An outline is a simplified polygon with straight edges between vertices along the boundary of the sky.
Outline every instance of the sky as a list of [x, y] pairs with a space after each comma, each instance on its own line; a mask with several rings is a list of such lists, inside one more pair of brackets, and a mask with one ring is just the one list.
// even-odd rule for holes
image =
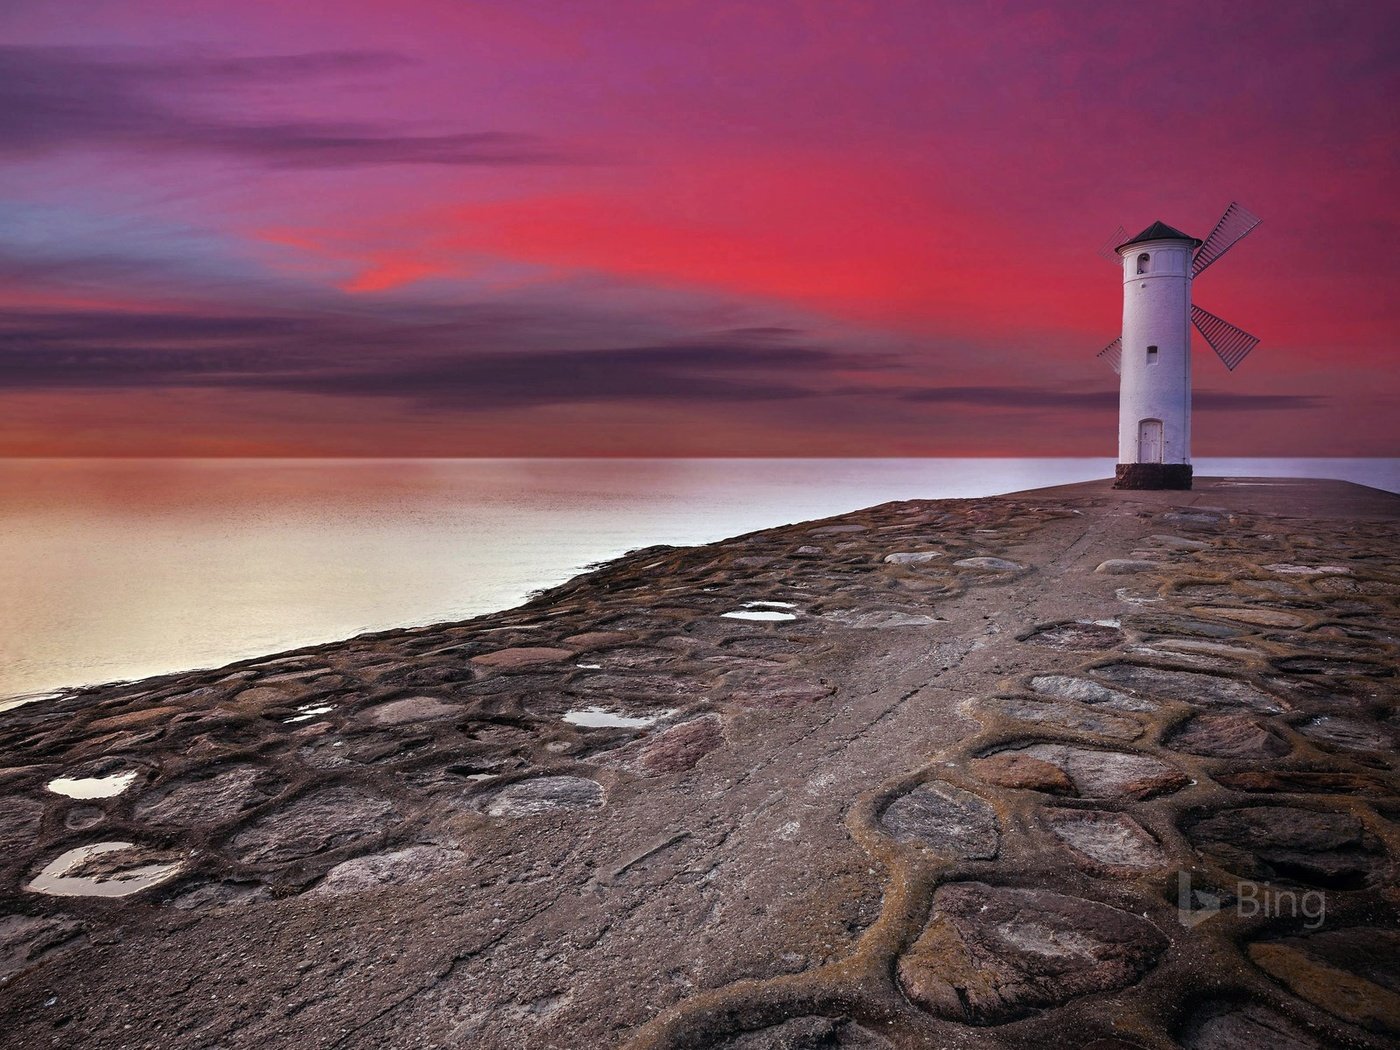
[[0, 4], [0, 456], [1112, 456], [1116, 450], [1116, 376], [1095, 357], [1121, 327], [1121, 276], [1096, 251], [1119, 225], [1132, 234], [1158, 218], [1202, 238], [1233, 199], [1265, 221], [1195, 283], [1194, 301], [1262, 341], [1233, 374], [1196, 337], [1194, 451], [1199, 455], [1400, 455], [1400, 299], [1397, 12], [1394, 4], [1257, 2], [1160, 4], [797, 0], [507, 0], [297, 0], [6, 0]]

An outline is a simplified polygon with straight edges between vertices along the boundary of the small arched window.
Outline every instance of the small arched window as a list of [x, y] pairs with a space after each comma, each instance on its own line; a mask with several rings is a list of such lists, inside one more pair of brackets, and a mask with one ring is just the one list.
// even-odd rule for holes
[[1149, 272], [1150, 257], [1150, 253], [1143, 253], [1138, 256], [1137, 263], [1137, 275], [1145, 274]]

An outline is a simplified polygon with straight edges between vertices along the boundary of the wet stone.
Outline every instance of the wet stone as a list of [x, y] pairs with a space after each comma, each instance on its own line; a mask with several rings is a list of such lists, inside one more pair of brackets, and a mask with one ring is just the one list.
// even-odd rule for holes
[[1276, 1012], [1256, 1003], [1215, 1002], [1193, 1011], [1178, 1036], [1178, 1041], [1185, 1050], [1327, 1050], [1324, 1044], [1307, 1035]]
[[1371, 797], [1391, 797], [1394, 789], [1388, 781], [1374, 775], [1359, 773], [1295, 770], [1249, 770], [1232, 773], [1217, 774], [1214, 779], [1232, 790], [1244, 792], [1295, 793], [1322, 793]]
[[482, 809], [488, 816], [516, 818], [563, 812], [597, 809], [604, 804], [604, 792], [602, 786], [591, 779], [574, 776], [547, 776], [514, 782], [489, 795], [482, 804]]
[[263, 770], [250, 766], [238, 766], [160, 787], [142, 797], [135, 807], [134, 814], [138, 820], [153, 826], [190, 826], [221, 822], [272, 797], [277, 790]]
[[1123, 688], [1195, 705], [1241, 707], [1263, 713], [1274, 714], [1285, 709], [1282, 701], [1248, 683], [1232, 678], [1193, 671], [1169, 670], [1134, 664], [1119, 663], [1093, 669], [1090, 673], [1102, 680]]
[[300, 860], [376, 836], [392, 825], [398, 816], [388, 800], [346, 787], [335, 787], [296, 799], [284, 806], [266, 814], [232, 838], [231, 847], [240, 859], [249, 864], [274, 864]]
[[1157, 705], [1086, 679], [1062, 675], [1035, 676], [1030, 683], [1031, 689], [1037, 693], [1062, 699], [1121, 711], [1148, 713], [1157, 710]]
[[1156, 612], [1124, 614], [1123, 619], [1124, 626], [1140, 631], [1145, 634], [1184, 637], [1220, 638], [1234, 638], [1245, 632], [1239, 627], [1198, 618]]
[[1041, 627], [1021, 639], [1026, 644], [1064, 650], [1093, 651], [1115, 647], [1123, 641], [1124, 635], [1121, 629], [1110, 624], [1069, 622]]
[[177, 854], [126, 841], [103, 841], [67, 850], [44, 866], [25, 886], [27, 891], [55, 896], [119, 898], [136, 894], [174, 877], [182, 868], [183, 862]]
[[909, 999], [924, 1010], [941, 1017], [981, 1025], [1002, 1024], [1042, 1008], [1060, 1005], [1083, 995], [1108, 992], [1133, 984], [1156, 963], [1169, 942], [1149, 920], [1104, 904], [1042, 890], [1004, 888], [973, 882], [945, 884], [934, 895], [932, 913], [922, 934], [897, 965], [898, 980]]
[[889, 804], [879, 818], [880, 826], [898, 842], [922, 845], [932, 850], [965, 859], [988, 859], [998, 854], [999, 836], [996, 815], [991, 806], [977, 796], [944, 783], [935, 781], [919, 785]]
[[[1058, 769], [1069, 780], [1069, 792], [1088, 798], [1146, 798], [1177, 790], [1188, 782], [1181, 771], [1165, 762], [1147, 755], [1051, 743], [1037, 743], [1022, 747], [1002, 749], [988, 758], [999, 757], [1005, 762], [1028, 759]], [[1060, 792], [1058, 786], [1048, 784], [1033, 789]]]
[[1299, 733], [1321, 746], [1328, 749], [1383, 751], [1391, 751], [1396, 745], [1395, 734], [1380, 723], [1335, 715], [1322, 715], [1296, 726]]
[[896, 610], [862, 610], [848, 609], [833, 611], [825, 614], [823, 618], [844, 627], [859, 629], [882, 629], [924, 627], [943, 622], [939, 617], [930, 614], [914, 613]]
[[710, 1050], [888, 1050], [893, 1046], [886, 1039], [847, 1019], [810, 1016], [790, 1019], [779, 1024], [707, 1044]]
[[1396, 669], [1391, 665], [1367, 661], [1351, 660], [1326, 656], [1300, 656], [1279, 659], [1273, 662], [1278, 670], [1291, 674], [1327, 676], [1362, 677], [1392, 677]]
[[1374, 1033], [1400, 1036], [1400, 931], [1369, 928], [1326, 928], [1313, 933], [1250, 944], [1247, 954], [1254, 963], [1301, 998], [1347, 1022]]
[[1046, 810], [1044, 815], [1052, 833], [1069, 848], [1079, 866], [1096, 875], [1134, 876], [1162, 867], [1168, 860], [1159, 843], [1131, 817], [1121, 813], [1081, 810]]
[[1131, 719], [1068, 701], [1037, 700], [1027, 697], [993, 698], [980, 703], [990, 712], [1031, 724], [1051, 724], [1078, 731], [1125, 740], [1135, 739], [1143, 733], [1143, 727]]
[[1377, 885], [1388, 878], [1390, 868], [1380, 843], [1352, 814], [1316, 811], [1284, 806], [1252, 806], [1195, 815], [1184, 822], [1182, 831], [1200, 852], [1233, 873], [1247, 879], [1316, 888], [1345, 890]]
[[1280, 756], [1288, 752], [1289, 746], [1286, 741], [1268, 727], [1243, 713], [1207, 714], [1193, 716], [1171, 734], [1164, 743], [1171, 749], [1197, 755], [1225, 758], [1260, 758]]
[[321, 882], [310, 891], [310, 895], [341, 895], [357, 893], [382, 887], [404, 885], [416, 882], [462, 862], [464, 855], [460, 851], [429, 845], [418, 845], [395, 851], [354, 858], [343, 862], [332, 868]]

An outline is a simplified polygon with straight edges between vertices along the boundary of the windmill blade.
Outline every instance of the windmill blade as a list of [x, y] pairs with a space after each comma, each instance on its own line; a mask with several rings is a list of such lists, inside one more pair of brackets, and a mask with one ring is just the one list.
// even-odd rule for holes
[[1120, 336], [1098, 353], [1097, 357], [1109, 365], [1115, 373], [1121, 373], [1121, 357], [1122, 345]]
[[1124, 228], [1120, 225], [1098, 250], [1097, 254], [1116, 266], [1122, 266], [1121, 259], [1115, 250], [1116, 246], [1124, 242], [1126, 235]]
[[1193, 303], [1191, 313], [1193, 323], [1229, 370], [1233, 371], [1258, 343], [1258, 338], [1228, 323]]
[[1197, 249], [1192, 260], [1192, 275], [1194, 279], [1261, 223], [1260, 219], [1236, 202], [1232, 202], [1203, 243]]

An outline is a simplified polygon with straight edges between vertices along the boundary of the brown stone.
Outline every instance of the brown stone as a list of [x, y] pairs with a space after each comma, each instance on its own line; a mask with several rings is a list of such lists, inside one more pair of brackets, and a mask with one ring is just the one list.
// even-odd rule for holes
[[974, 761], [971, 767], [974, 774], [984, 781], [1004, 787], [1041, 791], [1058, 794], [1074, 794], [1074, 784], [1064, 771], [1052, 763], [1014, 752], [1005, 752]]
[[498, 650], [471, 658], [471, 664], [497, 670], [512, 670], [541, 664], [557, 662], [572, 658], [575, 654], [573, 651], [560, 648], [542, 647], [517, 647]]

